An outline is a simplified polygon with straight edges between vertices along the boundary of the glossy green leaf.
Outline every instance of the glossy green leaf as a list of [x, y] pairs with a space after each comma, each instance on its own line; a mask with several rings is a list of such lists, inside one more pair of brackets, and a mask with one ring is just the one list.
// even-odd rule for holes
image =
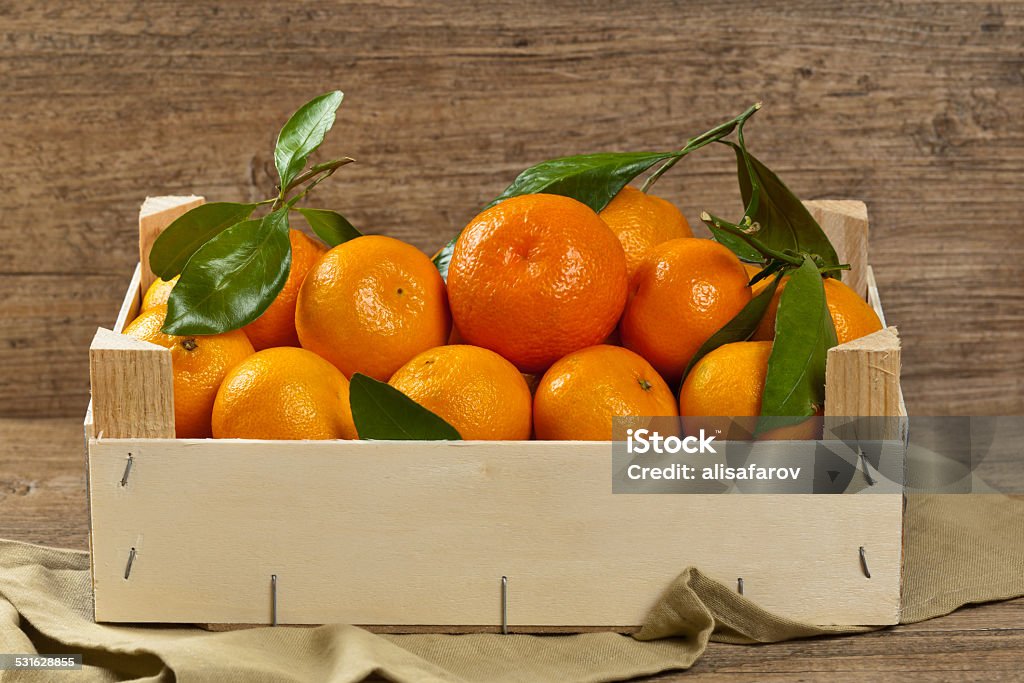
[[726, 141], [736, 153], [738, 178], [742, 197], [746, 207], [745, 215], [758, 227], [754, 234], [761, 243], [778, 251], [809, 254], [815, 256], [821, 267], [839, 265], [838, 257], [832, 245], [822, 229], [803, 204], [776, 175], [741, 145]]
[[[564, 157], [543, 162], [525, 170], [495, 199], [485, 208], [490, 208], [507, 199], [519, 195], [539, 193], [567, 196], [587, 205], [596, 212], [600, 212], [628, 183], [660, 161], [673, 157], [681, 156], [686, 152], [673, 152], [602, 153]], [[457, 236], [449, 241], [433, 258], [434, 264], [445, 279]]]
[[306, 220], [315, 234], [321, 238], [328, 246], [333, 247], [363, 235], [341, 214], [331, 210], [308, 208], [298, 208], [297, 210]]
[[685, 370], [682, 377], [682, 382], [695, 365], [705, 356], [712, 351], [726, 344], [748, 340], [756, 330], [769, 307], [771, 300], [777, 290], [781, 277], [781, 273], [776, 279], [755, 296], [727, 323], [713, 335], [699, 348], [690, 361]]
[[[760, 109], [761, 103], [756, 103], [738, 116], [688, 140], [682, 149], [668, 152], [643, 152], [601, 153], [564, 157], [543, 162], [523, 171], [508, 188], [485, 208], [490, 208], [504, 200], [519, 195], [537, 193], [557, 194], [573, 198], [587, 205], [596, 212], [600, 212], [629, 182], [658, 163], [664, 161], [662, 165], [649, 175], [642, 189], [646, 192], [653, 183], [683, 157], [728, 135]], [[433, 258], [434, 264], [445, 279], [457, 236], [445, 245]]]
[[766, 279], [787, 267], [785, 262], [774, 260], [770, 262], [751, 278], [747, 285], [752, 287], [756, 284]]
[[240, 328], [258, 318], [274, 300], [287, 280], [291, 259], [287, 210], [281, 209], [261, 218], [238, 223], [219, 234], [197, 250], [181, 272], [181, 277], [169, 296], [167, 316], [163, 328], [166, 333], [178, 335], [209, 335]]
[[316, 98], [307, 103], [295, 112], [281, 130], [275, 148], [275, 164], [279, 174], [282, 188], [286, 188], [304, 168], [310, 155], [320, 146], [335, 120], [336, 112], [343, 99], [343, 93], [339, 91], [332, 91]]
[[443, 419], [414, 401], [390, 385], [356, 372], [350, 380], [350, 405], [357, 432], [361, 439], [386, 440], [462, 440], [458, 431]]
[[812, 415], [824, 403], [825, 373], [827, 350], [837, 344], [836, 334], [828, 308], [821, 276], [815, 263], [810, 257], [805, 257], [802, 265], [791, 272], [780, 299], [775, 322], [775, 338], [771, 352], [762, 400], [761, 418], [758, 425], [758, 432], [797, 422]]
[[666, 152], [646, 152], [602, 153], [564, 157], [543, 162], [523, 171], [506, 190], [486, 207], [490, 208], [508, 198], [525, 194], [541, 193], [561, 195], [573, 198], [587, 205], [596, 212], [600, 212], [629, 182], [659, 161], [684, 154], [678, 151]]
[[193, 254], [208, 241], [230, 227], [248, 218], [256, 208], [257, 204], [249, 203], [211, 202], [199, 205], [173, 221], [158, 237], [152, 246], [149, 258], [151, 270], [159, 277], [165, 280], [169, 280], [180, 273]]

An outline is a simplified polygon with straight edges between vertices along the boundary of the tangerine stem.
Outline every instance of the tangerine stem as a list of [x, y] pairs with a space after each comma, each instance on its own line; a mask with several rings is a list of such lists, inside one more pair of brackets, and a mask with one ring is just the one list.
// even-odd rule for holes
[[290, 182], [287, 187], [280, 191], [279, 195], [279, 199], [283, 202], [286, 196], [290, 191], [304, 183], [315, 176], [325, 172], [332, 173], [342, 166], [353, 162], [356, 160], [345, 156], [345, 158], [337, 159], [312, 166], [309, 170], [300, 175]]
[[647, 178], [641, 188], [642, 192], [647, 193], [662, 175], [669, 170], [684, 156], [702, 147], [719, 140], [730, 134], [736, 127], [744, 122], [761, 108], [762, 102], [757, 102], [740, 115], [731, 120], [721, 124], [693, 138], [689, 139], [685, 145]]
[[803, 264], [803, 259], [796, 256], [793, 256], [769, 247], [747, 233], [739, 227], [725, 221], [713, 217], [706, 212], [702, 212], [701, 219], [706, 223], [711, 222], [716, 227], [742, 239], [746, 242], [754, 249], [764, 256], [778, 260], [794, 266], [799, 266]]

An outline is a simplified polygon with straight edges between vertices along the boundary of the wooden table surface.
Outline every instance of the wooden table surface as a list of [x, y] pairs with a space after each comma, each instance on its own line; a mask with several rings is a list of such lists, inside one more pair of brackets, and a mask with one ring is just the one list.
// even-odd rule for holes
[[[877, 683], [949, 680], [1018, 681], [1024, 677], [1024, 599], [962, 609], [950, 616], [864, 635], [796, 641], [755, 647], [711, 644], [703, 658], [689, 672], [662, 675], [648, 680], [659, 681], [713, 680], [717, 681], [788, 680], [835, 682], [871, 678]], [[0, 537], [48, 545], [86, 549], [88, 523], [86, 513], [85, 472], [81, 418], [42, 419], [0, 419]]]
[[[98, 325], [109, 326], [137, 259], [135, 217], [145, 195], [198, 194], [224, 202], [265, 198], [275, 185], [272, 147], [280, 125], [299, 104], [333, 87], [347, 93], [323, 154], [350, 155], [359, 160], [316, 189], [315, 204], [342, 211], [359, 228], [398, 237], [432, 253], [527, 166], [552, 157], [589, 152], [667, 149], [763, 100], [746, 136], [751, 149], [804, 199], [847, 198], [867, 201], [872, 225], [871, 255], [886, 312], [904, 340], [904, 392], [911, 414], [1017, 414], [1024, 411], [1024, 296], [1024, 247], [1018, 216], [1024, 201], [1024, 3], [789, 0], [729, 0], [620, 2], [528, 0], [218, 2], [37, 0], [0, 8], [0, 417], [52, 417], [81, 415], [88, 391], [86, 348]], [[657, 192], [677, 202], [694, 226], [702, 209], [736, 219], [740, 213], [732, 154], [715, 146], [688, 158], [657, 184]]]

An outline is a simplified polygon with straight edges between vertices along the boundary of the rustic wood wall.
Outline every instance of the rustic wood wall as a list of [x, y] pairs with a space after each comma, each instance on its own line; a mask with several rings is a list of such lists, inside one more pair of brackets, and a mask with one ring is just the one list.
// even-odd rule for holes
[[[282, 2], [263, 0], [215, 4], [172, 1], [84, 3], [44, 0], [0, 5], [0, 416], [80, 415], [87, 401], [87, 345], [97, 325], [110, 325], [135, 261], [136, 208], [146, 194], [196, 193], [219, 199], [263, 198], [274, 186], [271, 150], [279, 125], [298, 104], [327, 89], [341, 87], [347, 95], [328, 149], [360, 160], [323, 187], [321, 200], [371, 231], [383, 231], [433, 251], [522, 169], [544, 158], [578, 152], [671, 147], [761, 98], [766, 105], [749, 131], [750, 146], [804, 198], [847, 197], [867, 200], [873, 222], [872, 255], [889, 317], [903, 333], [906, 399], [912, 413], [1024, 412], [1024, 254], [1021, 210], [1024, 205], [1024, 6], [1018, 3], [764, 2], [481, 2]], [[680, 202], [693, 223], [702, 207], [738, 216], [731, 159], [722, 149], [687, 160], [659, 184], [660, 192]]]

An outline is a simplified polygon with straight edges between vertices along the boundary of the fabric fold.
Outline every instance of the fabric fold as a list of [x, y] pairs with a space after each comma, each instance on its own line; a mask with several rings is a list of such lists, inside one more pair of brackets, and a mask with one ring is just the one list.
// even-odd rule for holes
[[[375, 674], [399, 683], [510, 683], [548, 681], [599, 683], [688, 668], [702, 655], [709, 641], [748, 644], [869, 631], [876, 627], [807, 625], [772, 614], [696, 568], [687, 568], [671, 582], [637, 634], [594, 633], [544, 636], [480, 634], [454, 635], [377, 635], [354, 626], [287, 627], [211, 632], [192, 627], [98, 625], [93, 622], [88, 554], [0, 540], [0, 652], [84, 655], [79, 680], [194, 681], [357, 682]], [[1024, 595], [1024, 500], [998, 495], [922, 495], [908, 497], [905, 531], [903, 623], [918, 621], [945, 614], [962, 605]], [[8, 680], [46, 680], [48, 672], [19, 672]]]

